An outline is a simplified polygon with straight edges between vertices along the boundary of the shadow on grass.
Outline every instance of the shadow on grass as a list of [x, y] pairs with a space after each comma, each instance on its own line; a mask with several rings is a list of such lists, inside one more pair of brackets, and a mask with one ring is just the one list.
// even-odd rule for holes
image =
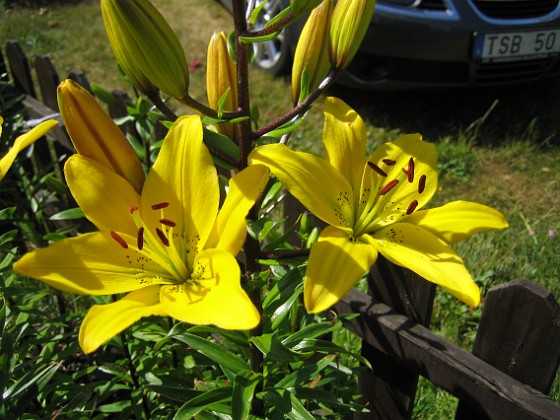
[[560, 105], [560, 77], [522, 85], [488, 89], [419, 91], [403, 92], [367, 92], [340, 86], [333, 87], [329, 93], [344, 100], [357, 110], [371, 124], [389, 129], [399, 129], [403, 132], [420, 132], [427, 139], [432, 141], [447, 136], [455, 136], [459, 130], [463, 130], [486, 113], [495, 101], [499, 101], [481, 128], [477, 141], [479, 145], [498, 145], [505, 140], [529, 140], [538, 143], [546, 142], [552, 145], [560, 145], [560, 121], [557, 116]]

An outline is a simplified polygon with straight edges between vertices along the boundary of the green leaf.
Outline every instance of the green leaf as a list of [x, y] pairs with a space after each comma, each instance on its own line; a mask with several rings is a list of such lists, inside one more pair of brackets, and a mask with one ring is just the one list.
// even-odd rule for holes
[[[263, 321], [265, 324], [265, 328], [270, 328], [274, 332], [289, 314], [290, 308], [297, 300], [303, 291], [303, 275], [305, 270], [305, 266], [300, 266], [291, 270], [275, 284], [263, 302]], [[266, 326], [266, 322], [270, 322], [270, 327]]]
[[203, 139], [206, 144], [217, 150], [219, 150], [225, 154], [237, 160], [240, 158], [240, 154], [238, 146], [228, 137], [220, 134], [208, 129], [204, 128], [203, 133]]
[[232, 403], [232, 415], [233, 419], [244, 419], [248, 418], [250, 411], [254, 393], [257, 386], [262, 379], [262, 375], [252, 372], [243, 372], [236, 376], [233, 384]]
[[249, 340], [265, 355], [265, 358], [278, 362], [294, 362], [303, 360], [314, 354], [311, 352], [302, 352], [294, 351], [288, 348], [279, 341], [274, 333], [272, 334], [265, 334], [253, 337]]
[[296, 345], [292, 348], [296, 351], [301, 351], [301, 350], [334, 354], [346, 354], [351, 356], [365, 365], [370, 368], [371, 368], [369, 361], [360, 355], [344, 348], [330, 341], [313, 339], [305, 339], [301, 341]]
[[60, 363], [52, 363], [48, 365], [26, 373], [4, 392], [3, 399], [6, 400], [14, 397], [22, 393], [30, 387], [38, 383], [43, 387], [52, 377], [61, 365]]
[[314, 364], [307, 364], [282, 378], [275, 386], [276, 388], [281, 389], [291, 388], [302, 385], [313, 379], [316, 376], [324, 369], [332, 363], [335, 356], [333, 355], [327, 355]]
[[249, 370], [247, 363], [240, 357], [229, 352], [227, 349], [204, 338], [190, 333], [183, 333], [173, 337], [190, 346], [215, 362], [225, 369], [229, 370], [235, 374], [239, 374], [240, 372]]
[[275, 389], [267, 391], [264, 397], [270, 405], [274, 407], [273, 411], [277, 412], [280, 416], [276, 417], [298, 420], [314, 420], [315, 418], [312, 414], [307, 411], [303, 405], [295, 395], [291, 391], [284, 389]]
[[61, 211], [53, 215], [48, 219], [50, 220], [71, 220], [84, 218], [85, 216], [81, 208], [77, 207]]
[[319, 323], [313, 323], [306, 326], [292, 334], [288, 337], [281, 341], [283, 344], [290, 348], [296, 345], [299, 345], [303, 340], [316, 338], [341, 328], [341, 325], [330, 322], [323, 322]]
[[283, 186], [281, 182], [278, 181], [273, 183], [273, 184], [268, 190], [265, 196], [261, 205], [262, 210], [263, 209], [267, 207], [271, 204], [273, 200], [275, 200], [278, 195], [282, 190]]
[[0, 221], [8, 220], [12, 220], [15, 213], [17, 209], [17, 207], [8, 207], [10, 208], [5, 208], [0, 210]]
[[190, 419], [205, 409], [214, 409], [219, 412], [228, 412], [228, 408], [231, 413], [231, 408], [228, 407], [232, 397], [232, 390], [228, 387], [221, 388], [215, 389], [206, 392], [190, 400], [182, 406], [178, 410], [173, 418], [175, 420]]
[[89, 85], [94, 96], [100, 100], [102, 102], [109, 106], [114, 104], [115, 102], [114, 96], [100, 85], [94, 82]]

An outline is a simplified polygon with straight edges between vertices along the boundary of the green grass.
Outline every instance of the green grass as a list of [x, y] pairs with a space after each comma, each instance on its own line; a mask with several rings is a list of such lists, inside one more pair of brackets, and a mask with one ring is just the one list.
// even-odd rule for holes
[[[550, 290], [560, 299], [560, 266], [559, 262], [560, 208], [557, 203], [560, 196], [560, 132], [556, 112], [559, 108], [558, 81], [547, 81], [533, 85], [489, 90], [425, 92], [380, 92], [366, 93], [334, 86], [330, 94], [341, 97], [356, 109], [367, 123], [369, 149], [402, 133], [421, 132], [426, 140], [436, 142], [440, 156], [440, 185], [433, 206], [460, 199], [480, 202], [498, 209], [506, 215], [510, 228], [505, 231], [482, 234], [458, 245], [457, 250], [484, 292], [494, 285], [524, 277]], [[41, 13], [38, 9], [1, 10], [0, 41], [3, 47], [7, 39], [17, 39], [28, 55], [50, 54], [62, 77], [72, 68], [84, 70], [91, 81], [111, 89], [127, 86], [120, 80], [103, 28], [97, 0], [66, 6], [56, 5]], [[233, 29], [227, 12], [212, 0], [154, 0], [155, 4], [168, 19], [181, 38], [188, 59], [204, 64], [207, 43], [213, 31]], [[445, 293], [438, 293], [432, 325], [435, 332], [468, 349], [472, 344], [480, 311], [472, 312]], [[251, 77], [253, 100], [258, 105], [263, 124], [290, 108], [288, 81], [254, 71]], [[446, 418], [452, 413], [456, 402], [441, 390], [434, 390], [431, 384], [422, 380], [415, 414], [417, 418]], [[316, 105], [303, 125], [291, 138], [292, 146], [321, 154], [320, 129], [322, 125], [321, 107]], [[191, 92], [194, 97], [205, 101], [205, 76], [203, 67], [191, 73]], [[555, 384], [555, 400], [560, 401], [558, 388]]]

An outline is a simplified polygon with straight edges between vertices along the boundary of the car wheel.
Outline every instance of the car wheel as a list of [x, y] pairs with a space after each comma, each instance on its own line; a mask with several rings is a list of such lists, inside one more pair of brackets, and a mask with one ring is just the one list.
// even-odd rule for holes
[[[254, 64], [258, 67], [274, 75], [279, 75], [286, 72], [291, 59], [290, 48], [288, 40], [286, 35], [286, 31], [282, 31], [277, 37], [272, 40], [253, 44], [254, 46]], [[254, 29], [261, 29], [276, 15], [285, 8], [282, 0], [269, 0], [258, 15]]]

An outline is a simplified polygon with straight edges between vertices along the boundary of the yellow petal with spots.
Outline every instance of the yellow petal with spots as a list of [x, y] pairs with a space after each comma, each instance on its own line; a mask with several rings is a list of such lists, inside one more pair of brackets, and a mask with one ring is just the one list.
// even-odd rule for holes
[[216, 219], [219, 203], [219, 196], [218, 175], [210, 154], [203, 142], [202, 125], [199, 116], [183, 116], [176, 121], [164, 140], [159, 156], [148, 174], [141, 198], [142, 217], [147, 226], [158, 226], [159, 212], [152, 211], [152, 205], [164, 202], [171, 204], [165, 210], [165, 217], [170, 219], [177, 224], [175, 231], [187, 233], [186, 243], [203, 243], [207, 241]]
[[[170, 284], [172, 280], [168, 273], [156, 263], [139, 254], [130, 247], [124, 248], [111, 235], [97, 232], [82, 235], [76, 238], [65, 239], [54, 243], [48, 247], [27, 253], [18, 261], [14, 264], [13, 268], [17, 273], [40, 280], [59, 290], [72, 293], [95, 295], [106, 295], [133, 291], [154, 284]], [[123, 235], [119, 236], [124, 242], [135, 244], [136, 238]]]
[[350, 229], [353, 225], [353, 194], [351, 186], [344, 176], [325, 160], [308, 153], [295, 152], [282, 144], [273, 144], [255, 148], [249, 156], [250, 165], [261, 164], [267, 166], [289, 191], [295, 197], [312, 213], [330, 225]]
[[480, 302], [480, 292], [466, 268], [462, 260], [449, 245], [428, 231], [420, 227], [405, 223], [396, 223], [381, 230], [373, 235], [372, 243], [384, 257], [395, 264], [409, 268], [422, 277], [444, 288], [459, 299], [471, 306], [476, 307]]
[[179, 285], [162, 286], [160, 295], [164, 311], [174, 318], [188, 323], [202, 325], [212, 324], [222, 328], [236, 330], [244, 330], [256, 327], [260, 320], [260, 315], [248, 296], [242, 288], [240, 282], [240, 270], [237, 262], [232, 255], [222, 250], [212, 249], [200, 252], [195, 260], [195, 270], [190, 281]]

